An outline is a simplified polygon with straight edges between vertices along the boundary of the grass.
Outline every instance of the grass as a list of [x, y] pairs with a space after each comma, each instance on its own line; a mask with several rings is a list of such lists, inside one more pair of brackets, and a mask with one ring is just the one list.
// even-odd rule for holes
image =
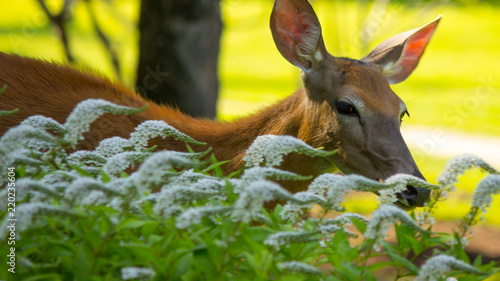
[[[500, 14], [500, 9], [486, 4], [468, 6], [450, 5], [431, 5], [411, 7], [390, 4], [370, 44], [361, 44], [359, 34], [363, 20], [372, 6], [356, 1], [333, 1], [317, 0], [313, 3], [322, 24], [327, 47], [333, 55], [360, 58], [377, 44], [395, 34], [424, 24], [441, 13], [444, 17], [419, 66], [409, 79], [392, 87], [407, 104], [413, 118], [405, 120], [405, 126], [420, 125], [442, 127], [477, 134], [500, 135], [500, 115], [497, 111], [500, 107], [500, 79], [498, 79], [500, 55], [500, 23], [497, 19]], [[272, 1], [222, 0], [221, 5], [225, 24], [220, 59], [220, 75], [221, 89], [219, 105], [219, 116], [222, 120], [248, 114], [259, 108], [281, 99], [300, 87], [299, 71], [282, 58], [274, 45], [268, 25]], [[4, 12], [0, 20], [0, 51], [9, 52], [55, 60], [63, 60], [63, 51], [54, 30], [47, 26], [47, 21], [35, 1], [23, 0], [3, 4]], [[115, 11], [101, 5], [106, 12], [97, 14], [104, 29], [111, 37], [122, 61], [124, 82], [128, 85], [133, 85], [136, 67], [138, 34], [132, 24], [138, 20], [138, 2], [134, 0], [114, 1]], [[85, 8], [80, 2], [75, 8], [75, 22], [69, 26], [72, 34], [71, 47], [79, 61], [113, 77], [112, 69], [105, 51], [97, 40], [89, 23]], [[459, 188], [460, 194], [456, 199], [450, 198], [438, 211], [438, 217], [450, 219], [461, 217], [454, 212], [455, 204], [470, 196], [471, 189], [480, 178], [480, 173], [472, 173], [465, 176]], [[423, 155], [417, 162], [427, 178], [433, 183], [447, 160]], [[374, 206], [376, 197], [364, 194], [362, 200], [358, 197], [349, 203], [352, 208], [366, 211], [367, 206]], [[500, 219], [493, 216], [500, 208], [497, 201], [487, 217], [490, 222], [500, 225]], [[57, 2], [53, 1], [51, 7], [57, 11]], [[118, 20], [110, 15], [119, 15]], [[467, 208], [459, 208], [465, 213]]]

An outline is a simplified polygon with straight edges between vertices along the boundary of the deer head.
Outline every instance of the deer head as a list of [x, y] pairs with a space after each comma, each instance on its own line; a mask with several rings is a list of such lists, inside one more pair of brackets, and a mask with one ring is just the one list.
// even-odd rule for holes
[[[338, 149], [338, 153], [332, 158], [335, 165], [345, 174], [355, 173], [377, 180], [383, 180], [397, 173], [409, 174], [424, 179], [415, 162], [400, 132], [401, 120], [408, 112], [406, 105], [391, 89], [390, 84], [398, 83], [406, 79], [416, 67], [439, 21], [440, 17], [422, 27], [399, 34], [383, 42], [361, 60], [334, 57], [326, 50], [319, 21], [310, 4], [305, 0], [275, 0], [270, 26], [275, 43], [282, 56], [292, 64], [300, 68], [307, 113], [304, 121], [309, 129], [299, 132], [299, 136], [312, 144], [330, 149]], [[404, 208], [423, 206], [429, 197], [431, 191], [409, 186], [406, 191], [399, 195], [399, 205]]]

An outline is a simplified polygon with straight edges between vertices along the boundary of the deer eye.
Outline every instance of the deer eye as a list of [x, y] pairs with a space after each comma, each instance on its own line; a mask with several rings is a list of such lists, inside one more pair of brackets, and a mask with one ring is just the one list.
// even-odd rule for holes
[[350, 116], [357, 115], [359, 116], [357, 110], [350, 104], [346, 102], [338, 100], [338, 101], [335, 102], [335, 106], [338, 112], [341, 114]]
[[406, 109], [402, 114], [401, 112], [400, 120], [402, 121], [404, 116], [407, 115], [409, 118], [410, 116], [410, 115], [408, 111]]

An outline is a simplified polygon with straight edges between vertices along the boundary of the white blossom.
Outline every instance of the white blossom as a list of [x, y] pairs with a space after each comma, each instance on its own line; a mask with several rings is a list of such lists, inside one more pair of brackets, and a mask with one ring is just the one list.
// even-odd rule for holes
[[132, 143], [128, 140], [120, 137], [114, 137], [108, 138], [101, 141], [97, 147], [95, 148], [95, 152], [107, 158], [108, 158], [115, 155], [125, 151], [127, 149], [133, 147]]
[[67, 158], [67, 160], [70, 165], [77, 166], [81, 164], [97, 166], [102, 166], [105, 162], [106, 164], [106, 159], [98, 153], [93, 151], [90, 151], [80, 150], [70, 154]]
[[85, 177], [81, 177], [73, 181], [70, 185], [65, 191], [64, 196], [67, 200], [71, 201], [82, 202], [91, 202], [97, 200], [100, 202], [102, 202], [101, 194], [94, 193], [90, 192], [96, 190], [102, 192], [107, 196], [113, 196], [122, 195], [122, 193], [112, 188], [108, 187], [100, 181], [92, 178]]
[[186, 202], [191, 202], [202, 199], [208, 199], [210, 198], [222, 200], [226, 197], [222, 195], [222, 189], [225, 185], [224, 181], [212, 179], [201, 179], [200, 181], [186, 185], [178, 185], [174, 183], [164, 186], [159, 194], [156, 198], [156, 203], [154, 209], [155, 213], [159, 215], [164, 215], [166, 218], [172, 215], [171, 211], [176, 209], [172, 209], [175, 205]]
[[281, 170], [276, 168], [268, 167], [253, 167], [245, 169], [240, 179], [232, 179], [231, 182], [234, 186], [236, 192], [240, 192], [242, 190], [247, 186], [253, 182], [266, 179], [271, 180], [292, 180], [297, 181], [310, 179], [310, 177], [306, 177], [287, 171]]
[[279, 166], [283, 160], [283, 156], [292, 152], [296, 152], [313, 157], [327, 157], [332, 155], [336, 152], [329, 152], [317, 149], [314, 148], [300, 140], [291, 136], [282, 135], [278, 136], [274, 135], [263, 135], [258, 137], [257, 137], [247, 150], [243, 159], [246, 163], [246, 167], [252, 167], [259, 166], [263, 163], [267, 167]]
[[184, 142], [198, 145], [202, 145], [206, 144], [195, 140], [189, 136], [179, 131], [173, 127], [169, 125], [163, 121], [157, 120], [149, 120], [143, 122], [135, 128], [135, 131], [130, 134], [129, 141], [139, 150], [144, 148], [148, 145], [148, 141], [153, 138], [160, 137], [164, 138], [171, 137]]
[[375, 246], [378, 244], [380, 240], [386, 236], [386, 233], [389, 229], [389, 225], [392, 225], [398, 221], [419, 231], [423, 231], [411, 217], [406, 212], [399, 208], [391, 205], [381, 205], [373, 214], [371, 220], [367, 223], [367, 228], [364, 234], [365, 238], [373, 240]]
[[[17, 219], [16, 228], [16, 234], [26, 230], [31, 227], [35, 216], [46, 215], [73, 216], [77, 216], [72, 212], [49, 204], [38, 202], [32, 203], [24, 203], [17, 206], [16, 209], [15, 218]], [[9, 229], [7, 227], [9, 224], [6, 218], [0, 226], [0, 239], [3, 240], [7, 237]]]
[[121, 270], [121, 278], [124, 280], [130, 280], [135, 279], [143, 281], [151, 280], [155, 277], [156, 273], [153, 269], [148, 268], [136, 267], [123, 267]]
[[22, 201], [29, 195], [34, 195], [38, 198], [31, 198], [31, 202], [39, 201], [43, 201], [47, 198], [61, 198], [62, 195], [56, 190], [54, 185], [46, 184], [41, 181], [39, 181], [27, 178], [22, 178], [16, 181], [16, 185], [17, 191], [16, 193], [18, 201]]
[[164, 177], [167, 171], [179, 167], [186, 168], [193, 165], [192, 161], [169, 151], [156, 152], [150, 157], [139, 167], [138, 171], [132, 174], [131, 177], [140, 194], [147, 192], [152, 188], [156, 188], [166, 181]]
[[143, 161], [148, 157], [153, 154], [149, 152], [143, 152], [127, 151], [115, 155], [109, 158], [106, 163], [103, 167], [104, 172], [109, 175], [114, 176], [118, 176], [127, 169], [133, 167], [134, 164], [139, 163]]
[[56, 139], [48, 133], [34, 127], [26, 125], [19, 125], [8, 130], [0, 139], [0, 153], [4, 151], [5, 155], [6, 155], [21, 148], [24, 148], [29, 139], [35, 139], [49, 143], [54, 144], [56, 143]]
[[201, 223], [202, 218], [207, 217], [212, 215], [223, 214], [229, 211], [232, 208], [229, 206], [205, 206], [203, 207], [194, 207], [189, 209], [184, 212], [179, 216], [176, 221], [176, 227], [179, 229], [184, 229], [189, 227], [195, 224]]
[[485, 171], [494, 174], [500, 174], [500, 171], [498, 171], [476, 155], [468, 154], [464, 154], [462, 155], [456, 156], [449, 160], [446, 164], [442, 173], [438, 176], [437, 181], [439, 184], [441, 189], [445, 191], [455, 191], [455, 185], [458, 181], [458, 177], [464, 174], [468, 170], [474, 167], [480, 168]]
[[333, 219], [328, 219], [324, 220], [323, 224], [334, 224], [340, 226], [345, 226], [353, 224], [351, 218], [355, 219], [363, 223], [367, 224], [370, 220], [361, 215], [354, 213], [344, 213], [340, 215]]
[[480, 181], [473, 193], [471, 208], [480, 208], [484, 214], [486, 213], [488, 208], [491, 206], [493, 200], [492, 195], [500, 193], [500, 175], [488, 175], [487, 177]]
[[417, 277], [414, 281], [435, 281], [439, 280], [444, 277], [445, 272], [448, 272], [454, 270], [458, 270], [466, 272], [472, 274], [484, 274], [474, 267], [462, 261], [450, 256], [442, 255], [437, 255], [427, 260], [421, 268]]
[[319, 229], [322, 234], [325, 235], [333, 234], [334, 233], [343, 228], [333, 224], [323, 224], [319, 226]]
[[310, 275], [323, 275], [322, 271], [315, 267], [307, 263], [305, 263], [297, 261], [292, 261], [288, 262], [280, 263], [279, 266], [282, 270], [285, 270], [293, 273], [298, 272]]
[[435, 185], [428, 183], [423, 180], [410, 175], [402, 174], [397, 174], [389, 178], [383, 183], [358, 175], [349, 175], [345, 176], [327, 173], [319, 176], [309, 185], [309, 191], [317, 195], [322, 196], [326, 193], [329, 205], [328, 207], [339, 211], [343, 211], [342, 203], [347, 193], [353, 190], [367, 192], [374, 192], [381, 195], [380, 201], [393, 203], [397, 199], [396, 194], [406, 189], [406, 185], [411, 185], [424, 188], [436, 188]]
[[108, 101], [100, 99], [88, 99], [79, 103], [67, 118], [63, 126], [67, 132], [64, 136], [64, 140], [74, 146], [78, 141], [83, 140], [83, 134], [90, 130], [90, 124], [105, 113], [112, 114], [134, 114], [142, 111], [147, 107], [140, 108], [138, 109], [114, 104]]
[[290, 244], [299, 243], [304, 243], [316, 241], [319, 241], [319, 231], [311, 231], [297, 232], [285, 231], [281, 231], [275, 233], [268, 236], [264, 242], [266, 245], [274, 247], [277, 251], [282, 246]]
[[35, 128], [41, 129], [47, 131], [51, 131], [57, 133], [61, 135], [65, 134], [67, 131], [63, 126], [63, 125], [51, 118], [39, 115], [32, 115], [34, 116], [30, 116], [19, 124], [31, 126]]
[[308, 191], [303, 192], [294, 193], [293, 198], [295, 200], [290, 200], [284, 205], [282, 211], [279, 213], [283, 220], [288, 220], [286, 219], [294, 220], [298, 218], [304, 211], [308, 211], [312, 206], [314, 204], [318, 204], [323, 206], [326, 205], [327, 201], [324, 197], [314, 194]]
[[258, 180], [247, 186], [240, 194], [237, 200], [234, 204], [234, 209], [232, 215], [233, 219], [237, 221], [249, 222], [255, 215], [259, 214], [264, 203], [276, 199], [289, 200], [293, 199], [293, 195], [279, 185], [275, 183], [263, 180]]

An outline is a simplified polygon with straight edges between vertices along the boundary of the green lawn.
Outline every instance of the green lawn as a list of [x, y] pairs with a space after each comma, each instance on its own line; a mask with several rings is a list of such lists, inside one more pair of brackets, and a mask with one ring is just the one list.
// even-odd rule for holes
[[[476, 134], [500, 135], [500, 67], [500, 8], [484, 4], [471, 6], [443, 5], [409, 7], [390, 4], [385, 13], [374, 13], [380, 20], [372, 41], [367, 44], [360, 42], [360, 30], [371, 6], [365, 6], [357, 1], [337, 1], [315, 0], [313, 4], [322, 23], [327, 47], [333, 55], [360, 58], [380, 42], [397, 33], [423, 25], [441, 13], [444, 17], [419, 66], [408, 80], [393, 87], [407, 104], [413, 118], [405, 120], [405, 126], [418, 125], [443, 127]], [[282, 58], [274, 45], [268, 25], [272, 0], [223, 0], [221, 5], [225, 24], [220, 61], [221, 97], [219, 103], [219, 118], [230, 119], [253, 112], [258, 108], [279, 100], [300, 87], [299, 71]], [[63, 60], [63, 51], [54, 31], [48, 25], [35, 0], [22, 0], [3, 3], [2, 15], [0, 19], [0, 51], [9, 52], [55, 60]], [[103, 5], [104, 13], [99, 13], [99, 18], [106, 33], [111, 34], [123, 65], [123, 77], [127, 85], [133, 85], [136, 63], [138, 34], [133, 24], [138, 19], [138, 3], [134, 0], [115, 1], [115, 10]], [[85, 7], [80, 4], [75, 9], [76, 21], [69, 27], [72, 33], [71, 46], [77, 58], [87, 65], [112, 77], [112, 71], [107, 54], [97, 40], [89, 23]], [[471, 173], [464, 178], [459, 191], [438, 209], [439, 218], [445, 219], [456, 218], [468, 210], [457, 206], [468, 205], [471, 190], [481, 175], [477, 173]], [[419, 165], [427, 178], [433, 183], [447, 159], [419, 157]], [[375, 204], [374, 196], [367, 195], [362, 204], [354, 200], [351, 206], [355, 209]], [[500, 224], [500, 218], [490, 215], [500, 211], [500, 204], [497, 200], [487, 219], [490, 223]], [[53, 1], [52, 9], [57, 10], [57, 1]]]

